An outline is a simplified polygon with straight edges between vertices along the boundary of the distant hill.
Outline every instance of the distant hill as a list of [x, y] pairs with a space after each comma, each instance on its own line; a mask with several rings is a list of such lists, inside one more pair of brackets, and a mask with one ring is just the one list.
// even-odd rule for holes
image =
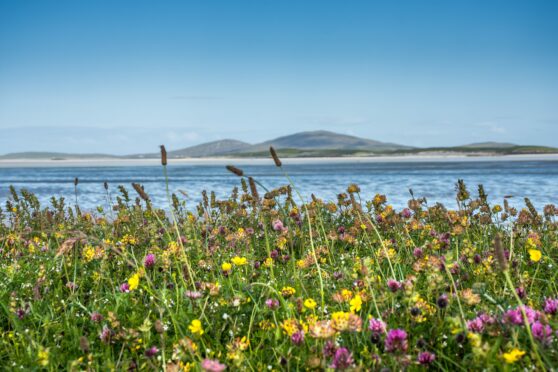
[[0, 159], [4, 159], [9, 160], [13, 159], [36, 160], [50, 159], [55, 160], [82, 159], [91, 159], [116, 158], [120, 158], [119, 156], [106, 154], [98, 154], [94, 153], [88, 154], [73, 154], [69, 153], [49, 152], [19, 152], [17, 153], [11, 153], [3, 155], [0, 155]]
[[221, 156], [242, 151], [251, 147], [251, 145], [245, 142], [231, 139], [226, 139], [224, 140], [214, 141], [178, 150], [169, 151], [168, 155], [172, 158], [202, 157], [217, 156]]
[[510, 148], [519, 146], [517, 144], [498, 142], [480, 142], [478, 143], [474, 143], [460, 146], [460, 147], [467, 148], [481, 149], [490, 148]]
[[253, 146], [248, 149], [249, 152], [267, 151], [271, 145], [279, 149], [319, 150], [363, 150], [372, 152], [375, 151], [384, 151], [406, 149], [410, 149], [413, 147], [396, 144], [377, 141], [354, 136], [335, 133], [334, 132], [319, 130], [321, 131], [313, 131], [303, 132], [281, 137], [260, 143]]
[[[231, 157], [269, 157], [269, 146], [274, 146], [281, 157], [331, 157], [354, 156], [405, 155], [421, 155], [446, 154], [474, 156], [485, 155], [536, 154], [558, 153], [558, 149], [544, 146], [521, 146], [510, 143], [492, 142], [483, 142], [451, 147], [439, 147], [419, 148], [358, 137], [321, 130], [302, 132], [277, 138], [256, 144], [252, 144], [232, 139], [225, 139], [201, 144], [176, 150], [167, 149], [169, 159], [176, 158]], [[140, 159], [157, 158], [161, 155], [158, 152], [120, 156], [105, 154], [74, 154], [51, 152], [20, 152], [0, 156], [0, 160], [20, 159], [35, 160], [47, 159], [58, 160], [87, 159]]]

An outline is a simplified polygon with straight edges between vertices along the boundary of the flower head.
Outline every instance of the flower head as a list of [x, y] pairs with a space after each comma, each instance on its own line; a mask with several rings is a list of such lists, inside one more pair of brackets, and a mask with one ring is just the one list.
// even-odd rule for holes
[[529, 249], [528, 251], [530, 258], [531, 261], [533, 262], [537, 262], [541, 260], [542, 256], [542, 254], [540, 250], [536, 249]]
[[386, 324], [381, 320], [373, 318], [369, 318], [369, 325], [368, 329], [374, 333], [381, 334], [379, 333], [384, 333], [386, 329]]
[[132, 291], [138, 288], [140, 279], [140, 277], [139, 273], [135, 273], [133, 276], [128, 279], [129, 291]]
[[226, 365], [222, 364], [217, 360], [208, 359], [204, 359], [201, 364], [201, 368], [205, 371], [212, 372], [221, 372], [225, 370], [227, 368]]
[[315, 309], [317, 305], [316, 301], [310, 298], [308, 299], [306, 299], [303, 304], [305, 305], [303, 306], [311, 310]]
[[344, 370], [350, 367], [354, 362], [352, 357], [352, 353], [348, 349], [344, 347], [339, 347], [335, 352], [332, 363], [331, 362], [330, 368], [337, 370]]
[[350, 302], [350, 311], [353, 312], [357, 312], [361, 310], [362, 303], [362, 299], [360, 295], [358, 293]]
[[244, 257], [242, 257], [236, 256], [232, 258], [231, 261], [235, 266], [242, 266], [247, 264], [247, 259]]
[[544, 312], [550, 315], [556, 315], [558, 312], [558, 298], [554, 299], [546, 299], [544, 307]]
[[421, 352], [418, 356], [417, 361], [422, 365], [428, 365], [432, 363], [435, 359], [435, 354], [425, 351], [426, 352]]
[[406, 352], [408, 347], [407, 336], [406, 330], [398, 329], [393, 329], [388, 332], [385, 343], [385, 348], [387, 352], [395, 352], [399, 351]]
[[155, 356], [159, 351], [159, 349], [155, 346], [153, 346], [151, 347], [145, 351], [145, 355], [147, 358], [151, 358]]
[[204, 333], [204, 331], [202, 327], [201, 321], [197, 319], [193, 319], [195, 320], [192, 320], [188, 328], [193, 334], [203, 335]]
[[508, 352], [503, 354], [504, 361], [509, 364], [512, 364], [519, 360], [525, 353], [525, 351], [520, 350], [516, 348], [515, 348]]
[[156, 258], [154, 254], [150, 253], [146, 255], [146, 256], [144, 259], [144, 267], [147, 269], [153, 268], [156, 262]]

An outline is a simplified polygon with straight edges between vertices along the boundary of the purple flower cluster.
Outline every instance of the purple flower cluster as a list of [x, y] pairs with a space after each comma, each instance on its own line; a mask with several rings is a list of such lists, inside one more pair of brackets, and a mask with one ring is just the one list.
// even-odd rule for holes
[[150, 253], [146, 255], [146, 256], [144, 259], [144, 266], [146, 269], [150, 269], [154, 266], [156, 262], [156, 258], [154, 254]]
[[294, 345], [299, 346], [304, 342], [304, 332], [302, 331], [298, 331], [294, 333], [293, 333], [291, 337], [291, 340]]
[[278, 308], [279, 306], [280, 305], [278, 300], [276, 299], [268, 299], [265, 301], [265, 305], [271, 310], [274, 310]]
[[204, 359], [201, 364], [201, 368], [205, 371], [212, 372], [221, 372], [225, 370], [227, 368], [226, 365], [220, 363], [218, 360]]
[[389, 289], [393, 292], [397, 292], [397, 291], [402, 289], [403, 288], [403, 284], [393, 279], [389, 279], [387, 282], [387, 285]]
[[422, 352], [418, 355], [417, 360], [421, 365], [428, 365], [432, 363], [435, 359], [435, 354], [425, 351], [423, 352]]
[[[522, 311], [522, 307], [516, 307], [518, 308], [508, 310], [503, 316], [503, 322], [518, 325], [523, 325], [524, 323]], [[533, 309], [528, 306], [523, 306], [527, 319], [529, 324], [531, 324], [539, 318], [540, 314], [539, 312]]]
[[546, 344], [550, 344], [552, 342], [553, 334], [552, 336], [553, 331], [550, 325], [541, 323], [540, 321], [535, 321], [531, 326], [531, 331], [533, 335], [534, 338], [541, 342]]
[[374, 318], [370, 318], [369, 321], [369, 325], [368, 329], [374, 333], [379, 334], [384, 333], [386, 330], [386, 324], [381, 320], [376, 319]]
[[330, 368], [337, 370], [344, 370], [352, 366], [354, 362], [352, 357], [352, 353], [348, 349], [344, 347], [339, 347], [335, 352]]
[[544, 307], [544, 312], [547, 314], [552, 315], [556, 315], [558, 312], [558, 298], [554, 299], [546, 299]]
[[467, 327], [469, 331], [477, 333], [481, 333], [486, 329], [484, 328], [488, 325], [494, 324], [496, 320], [492, 317], [487, 314], [483, 313], [482, 313], [472, 320], [467, 321]]
[[406, 352], [408, 348], [407, 334], [405, 330], [399, 329], [393, 329], [388, 331], [387, 336], [385, 342], [385, 350], [388, 352], [396, 352], [400, 351], [402, 352]]

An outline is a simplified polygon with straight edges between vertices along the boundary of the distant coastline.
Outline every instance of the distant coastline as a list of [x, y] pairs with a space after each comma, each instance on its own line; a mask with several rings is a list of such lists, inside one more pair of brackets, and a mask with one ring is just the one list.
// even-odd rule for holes
[[[516, 155], [458, 154], [445, 154], [435, 153], [429, 154], [361, 156], [331, 157], [288, 157], [282, 159], [285, 164], [312, 164], [335, 163], [382, 162], [419, 162], [500, 161], [558, 161], [558, 154], [520, 154]], [[160, 164], [160, 160], [155, 158], [143, 159], [99, 158], [82, 158], [78, 159], [0, 159], [0, 168], [7, 167], [75, 167], [130, 166], [155, 166]], [[191, 158], [169, 159], [169, 165], [221, 165], [232, 164], [241, 165], [245, 164], [260, 165], [273, 164], [270, 157], [256, 157], [252, 158], [242, 157], [204, 157], [202, 158]]]

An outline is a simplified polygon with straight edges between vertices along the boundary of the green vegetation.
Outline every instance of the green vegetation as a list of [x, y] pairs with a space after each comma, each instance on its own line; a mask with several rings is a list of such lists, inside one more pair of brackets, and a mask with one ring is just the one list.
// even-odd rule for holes
[[335, 200], [301, 199], [285, 173], [285, 186], [269, 191], [235, 167], [227, 167], [240, 178], [240, 184], [225, 201], [205, 192], [201, 203], [193, 207], [171, 194], [167, 211], [154, 208], [141, 185], [133, 184], [137, 198], [121, 185], [117, 196], [107, 192], [107, 205], [94, 211], [81, 211], [78, 197], [72, 207], [65, 200], [53, 198], [50, 206], [41, 206], [33, 194], [15, 189], [0, 216], [0, 366], [10, 370], [209, 370], [363, 370], [382, 369], [499, 370], [550, 369], [558, 366], [557, 207], [548, 205], [541, 214], [526, 198], [526, 207], [518, 211], [507, 204], [489, 205], [482, 185], [474, 197], [460, 180], [456, 188], [456, 206], [430, 205], [412, 196], [406, 209], [394, 211], [384, 194], [361, 202], [358, 185], [351, 185]]

